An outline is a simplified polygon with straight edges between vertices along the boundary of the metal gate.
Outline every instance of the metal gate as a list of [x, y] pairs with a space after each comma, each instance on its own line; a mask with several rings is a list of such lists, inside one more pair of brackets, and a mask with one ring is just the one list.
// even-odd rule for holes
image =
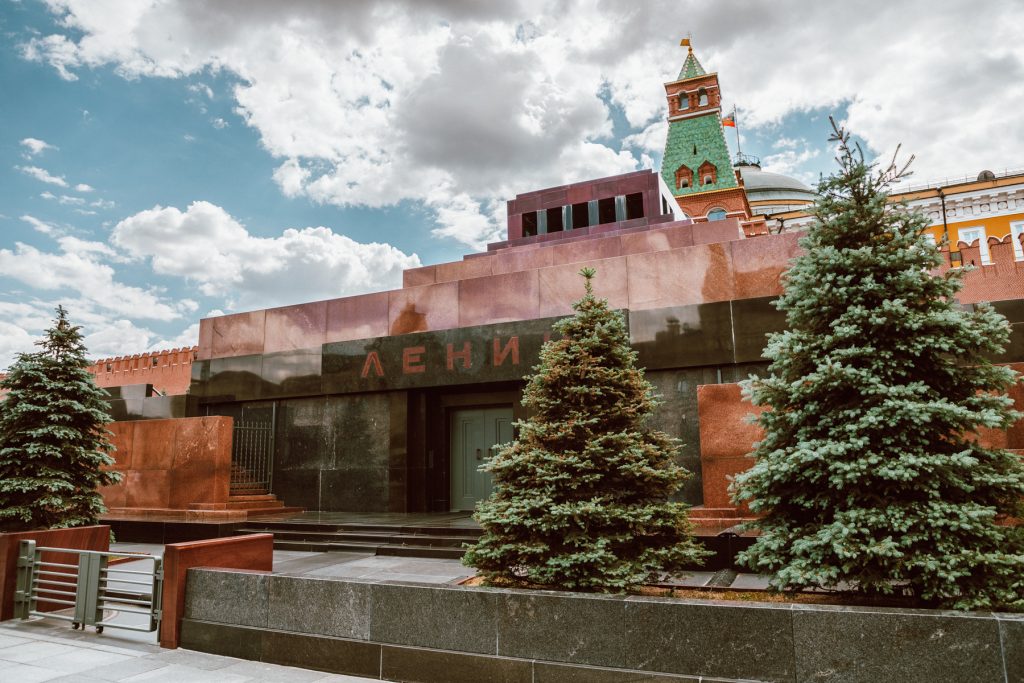
[[[162, 557], [48, 547], [37, 547], [34, 540], [22, 540], [19, 549], [14, 616], [25, 619], [32, 615], [71, 621], [74, 629], [94, 626], [99, 634], [107, 627], [146, 632], [156, 631], [162, 617], [162, 590], [163, 578]], [[113, 621], [121, 614], [142, 615], [141, 624], [129, 624]], [[110, 565], [110, 558], [137, 558], [130, 569]], [[59, 606], [66, 612], [72, 609], [72, 614], [38, 610], [40, 603]], [[153, 562], [152, 570], [140, 569], [134, 565], [147, 561]], [[77, 563], [53, 561], [77, 555]]]
[[276, 405], [274, 404], [270, 421], [235, 420], [233, 434], [230, 491], [231, 495], [266, 494], [271, 492], [275, 430]]

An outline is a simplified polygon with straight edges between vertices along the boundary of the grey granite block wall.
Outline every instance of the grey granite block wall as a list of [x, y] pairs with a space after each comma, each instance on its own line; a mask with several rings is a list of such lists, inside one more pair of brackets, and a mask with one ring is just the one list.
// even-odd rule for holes
[[624, 659], [620, 666], [649, 671], [772, 681], [792, 681], [795, 669], [792, 629], [792, 613], [788, 606], [774, 607], [764, 603], [740, 605], [734, 602], [688, 601], [660, 598], [631, 597], [625, 600]]
[[276, 630], [300, 633], [309, 633], [362, 640], [370, 640], [371, 584], [354, 582], [282, 576], [273, 576], [269, 583], [268, 627]]
[[793, 608], [793, 644], [796, 655], [797, 681], [839, 680], [857, 683], [884, 680], [919, 681], [1000, 681], [1004, 679], [998, 620], [988, 613], [978, 614], [930, 610], [884, 610], [852, 607], [848, 608], [797, 606]]
[[194, 619], [218, 623], [266, 628], [268, 624], [268, 587], [272, 577], [269, 573], [214, 570], [189, 570], [186, 579], [186, 615]]
[[[772, 681], [899, 681], [903, 683], [980, 683], [1024, 680], [1024, 615], [761, 603], [739, 603], [469, 587], [452, 587], [279, 576], [223, 570], [192, 569], [188, 575], [183, 643], [186, 647], [348, 673], [367, 671], [375, 660], [396, 676], [425, 667], [421, 678], [407, 680], [442, 681], [446, 665], [468, 679], [486, 670], [498, 680], [556, 680], [560, 667], [569, 667], [574, 680], [585, 680], [588, 667], [603, 672], [596, 680], [610, 680], [628, 670], [631, 680], [674, 680], [691, 675], [712, 679]], [[329, 646], [331, 661], [316, 659]], [[240, 640], [242, 634], [261, 634]]]
[[373, 616], [369, 639], [378, 642], [442, 649], [448, 649], [452, 643], [459, 643], [459, 651], [495, 654], [498, 604], [502, 597], [500, 593], [488, 591], [467, 591], [463, 589], [442, 587], [428, 592], [417, 586], [377, 584], [372, 587], [371, 611]]

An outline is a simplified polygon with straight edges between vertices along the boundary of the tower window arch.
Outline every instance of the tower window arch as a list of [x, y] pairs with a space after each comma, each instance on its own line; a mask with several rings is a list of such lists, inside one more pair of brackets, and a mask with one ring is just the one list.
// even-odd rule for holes
[[677, 190], [690, 187], [693, 183], [693, 171], [684, 164], [678, 167], [675, 176]]
[[706, 161], [698, 168], [698, 174], [702, 185], [710, 185], [717, 182], [717, 168], [713, 163]]
[[726, 212], [723, 208], [719, 207], [715, 207], [708, 211], [707, 216], [707, 221], [715, 221], [722, 220], [726, 218]]
[[709, 101], [707, 90], [702, 87], [697, 91], [698, 99], [698, 106], [706, 106]]
[[684, 91], [679, 93], [678, 98], [678, 108], [680, 111], [687, 110], [690, 106], [689, 94]]

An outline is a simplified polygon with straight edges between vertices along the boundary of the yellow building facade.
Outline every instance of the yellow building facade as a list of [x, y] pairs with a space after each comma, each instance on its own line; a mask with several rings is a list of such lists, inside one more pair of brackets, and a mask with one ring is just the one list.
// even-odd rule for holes
[[[931, 220], [928, 231], [937, 244], [947, 240], [956, 259], [959, 243], [969, 244], [979, 241], [981, 265], [989, 263], [988, 240], [1001, 240], [1011, 235], [1016, 260], [1024, 262], [1024, 249], [1021, 244], [1021, 236], [1024, 232], [1024, 171], [1009, 171], [998, 174], [983, 170], [976, 178], [965, 178], [906, 188], [895, 187], [889, 199], [893, 202], [904, 202], [911, 208], [920, 211]], [[807, 208], [771, 214], [767, 219], [770, 232], [805, 228], [813, 221]]]

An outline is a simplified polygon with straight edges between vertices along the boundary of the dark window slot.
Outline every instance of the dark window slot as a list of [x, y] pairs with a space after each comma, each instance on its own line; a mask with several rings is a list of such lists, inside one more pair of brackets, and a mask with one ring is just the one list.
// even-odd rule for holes
[[522, 214], [523, 236], [534, 236], [538, 234], [538, 219], [537, 212], [530, 212]]
[[561, 206], [556, 208], [546, 209], [547, 232], [550, 233], [564, 230], [563, 217], [563, 211]]
[[626, 195], [625, 199], [626, 209], [626, 219], [630, 220], [644, 217], [644, 210], [643, 193], [634, 193]]
[[598, 200], [598, 223], [601, 224], [613, 223], [616, 221], [615, 202], [614, 196]]
[[588, 202], [583, 202], [572, 205], [572, 229], [577, 229], [584, 228], [589, 226], [589, 217]]

